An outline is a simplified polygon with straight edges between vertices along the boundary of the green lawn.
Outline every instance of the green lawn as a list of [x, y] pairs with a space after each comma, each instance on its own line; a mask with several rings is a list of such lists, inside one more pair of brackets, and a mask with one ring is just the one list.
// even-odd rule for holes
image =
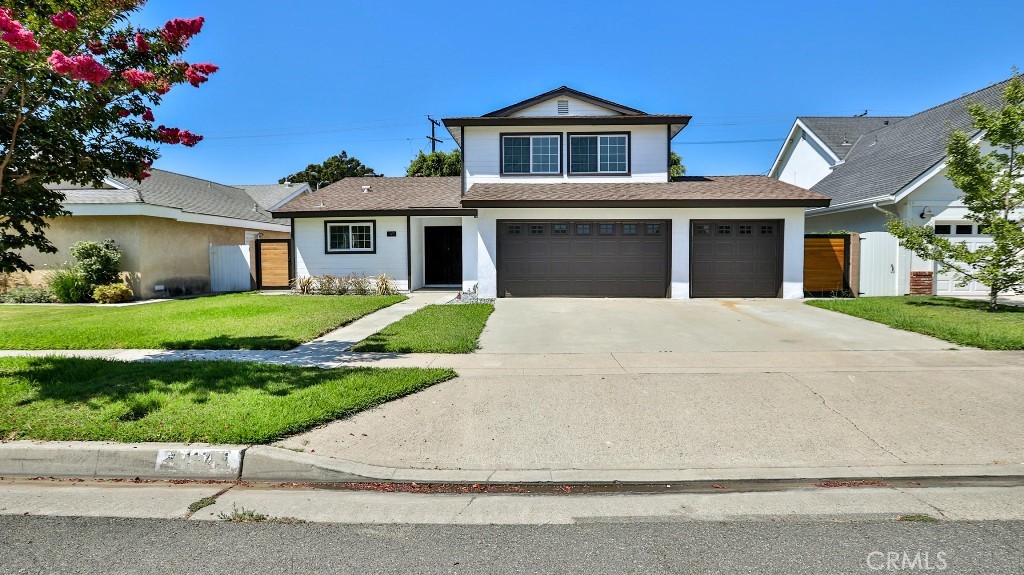
[[357, 412], [454, 377], [452, 370], [407, 368], [395, 369], [365, 368], [322, 369], [263, 364], [217, 361], [120, 362], [107, 360], [51, 357], [0, 358], [0, 440], [7, 439], [209, 442], [220, 443], [266, 443]]
[[407, 316], [355, 345], [352, 350], [365, 352], [424, 353], [469, 353], [477, 349], [480, 335], [488, 318], [495, 308], [492, 304], [460, 304], [456, 305], [433, 305], [427, 306]]
[[905, 296], [901, 297], [870, 297], [851, 299], [835, 299], [809, 300], [808, 305], [839, 312], [874, 321], [896, 328], [925, 334], [958, 344], [992, 350], [1015, 350], [1024, 349], [1024, 307], [1001, 306], [1001, 312], [987, 312], [987, 302], [943, 297]]
[[122, 348], [205, 349], [289, 349], [370, 313], [404, 300], [405, 296], [314, 296], [264, 295], [247, 293], [223, 295], [122, 307], [0, 305], [0, 349], [109, 349]]

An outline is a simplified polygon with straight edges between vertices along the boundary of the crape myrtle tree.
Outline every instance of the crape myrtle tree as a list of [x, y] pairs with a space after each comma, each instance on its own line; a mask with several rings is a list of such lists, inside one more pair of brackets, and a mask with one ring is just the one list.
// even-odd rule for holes
[[157, 29], [140, 28], [130, 24], [127, 17], [141, 7], [143, 0], [21, 0], [14, 5], [0, 7], [0, 273], [32, 270], [18, 252], [29, 247], [48, 254], [57, 250], [45, 237], [48, 219], [67, 214], [62, 208], [63, 194], [46, 188], [47, 183], [67, 182], [96, 186], [108, 175], [141, 181], [158, 155], [158, 144], [196, 145], [203, 137], [184, 129], [159, 124], [154, 109], [173, 86], [186, 83], [199, 87], [218, 67], [209, 63], [189, 63], [182, 58], [191, 38], [200, 32], [204, 18], [174, 19]]
[[887, 226], [904, 246], [921, 258], [937, 262], [942, 272], [952, 272], [962, 285], [971, 280], [982, 283], [989, 288], [988, 310], [998, 311], [997, 294], [1007, 291], [1024, 292], [1024, 230], [1021, 225], [1024, 205], [1024, 132], [1024, 82], [1017, 75], [1005, 87], [1000, 105], [990, 109], [980, 104], [969, 105], [968, 112], [988, 151], [972, 141], [972, 135], [959, 130], [952, 133], [947, 146], [947, 176], [964, 195], [962, 201], [969, 211], [968, 218], [978, 223], [986, 235], [991, 235], [991, 243], [978, 246], [973, 252], [965, 243], [935, 235], [932, 227], [911, 225], [892, 217]]

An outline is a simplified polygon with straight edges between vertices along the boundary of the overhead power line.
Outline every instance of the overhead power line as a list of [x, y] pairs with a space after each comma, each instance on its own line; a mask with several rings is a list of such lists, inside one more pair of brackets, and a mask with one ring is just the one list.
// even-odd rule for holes
[[693, 141], [677, 141], [673, 142], [673, 145], [706, 145], [729, 144], [754, 143], [775, 142], [781, 142], [785, 140], [785, 138], [765, 138], [761, 139], [748, 139], [726, 140]]

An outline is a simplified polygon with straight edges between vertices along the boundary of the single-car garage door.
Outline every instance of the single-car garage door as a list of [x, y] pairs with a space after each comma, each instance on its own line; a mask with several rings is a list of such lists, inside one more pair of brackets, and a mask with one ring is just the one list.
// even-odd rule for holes
[[668, 221], [624, 221], [590, 220], [555, 221], [517, 221], [499, 220], [498, 224], [498, 294], [502, 297], [568, 296], [573, 297], [668, 297], [670, 228]]
[[691, 297], [780, 297], [782, 281], [783, 225], [781, 220], [716, 220], [712, 221], [693, 221], [691, 233]]

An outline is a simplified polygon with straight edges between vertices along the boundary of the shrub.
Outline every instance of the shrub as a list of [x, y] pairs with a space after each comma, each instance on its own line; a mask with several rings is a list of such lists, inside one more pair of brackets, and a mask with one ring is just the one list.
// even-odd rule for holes
[[371, 280], [363, 273], [358, 276], [351, 272], [345, 279], [349, 288], [349, 291], [355, 295], [367, 295], [371, 293]]
[[124, 283], [114, 283], [110, 284], [98, 286], [94, 289], [92, 296], [95, 301], [102, 304], [122, 303], [130, 301], [133, 297], [133, 293], [130, 287]]
[[84, 273], [76, 266], [65, 266], [48, 273], [46, 277], [47, 285], [57, 300], [62, 303], [78, 303], [88, 301], [91, 294], [91, 287]]
[[331, 275], [325, 275], [316, 277], [316, 288], [318, 294], [325, 295], [335, 295], [341, 293], [342, 278]]
[[112, 239], [108, 239], [101, 242], [83, 241], [77, 242], [69, 248], [69, 254], [77, 260], [78, 267], [88, 283], [92, 286], [100, 286], [117, 283], [119, 279], [120, 263], [122, 253]]
[[308, 276], [302, 276], [304, 277], [299, 277], [292, 280], [292, 289], [303, 295], [309, 295], [313, 293], [315, 282], [315, 278]]
[[47, 288], [31, 286], [21, 286], [10, 289], [3, 297], [3, 303], [54, 303], [56, 300], [52, 292]]
[[382, 273], [376, 277], [375, 286], [375, 291], [377, 295], [385, 296], [396, 295], [398, 291], [392, 278], [383, 273]]

